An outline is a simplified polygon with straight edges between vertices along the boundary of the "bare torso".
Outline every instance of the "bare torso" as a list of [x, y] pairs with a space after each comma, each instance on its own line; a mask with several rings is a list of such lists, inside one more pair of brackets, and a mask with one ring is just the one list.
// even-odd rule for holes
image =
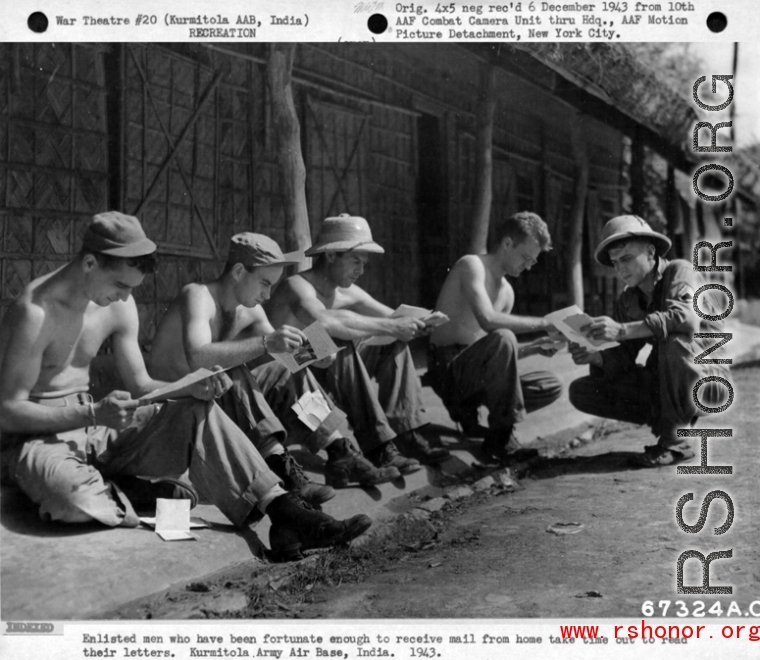
[[[153, 377], [171, 381], [179, 379], [192, 371], [185, 356], [184, 329], [182, 314], [182, 303], [179, 296], [172, 303], [162, 319], [154, 339], [149, 360], [149, 371]], [[191, 284], [186, 286], [183, 292], [192, 286], [201, 302], [200, 309], [196, 310], [209, 325], [212, 342], [226, 341], [250, 336], [253, 325], [263, 313], [260, 307], [249, 308], [239, 305], [232, 311], [226, 312], [220, 304], [221, 289], [217, 281], [207, 284]]]
[[103, 343], [116, 329], [124, 312], [125, 302], [116, 302], [104, 308], [90, 301], [84, 308], [73, 308], [62, 291], [57, 276], [60, 270], [33, 281], [27, 286], [24, 292], [8, 311], [0, 330], [0, 349], [4, 363], [8, 348], [17, 329], [14, 320], [33, 317], [40, 323], [36, 346], [41, 356], [39, 374], [30, 391], [30, 396], [36, 398], [49, 398], [88, 390], [90, 364]]
[[327, 309], [336, 310], [344, 309], [351, 310], [355, 307], [357, 300], [355, 293], [360, 290], [358, 286], [354, 284], [347, 288], [337, 287], [325, 295], [313, 283], [313, 271], [310, 270], [290, 277], [280, 285], [265, 306], [269, 318], [273, 326], [277, 328], [283, 325], [289, 325], [302, 329], [308, 325], [304, 318], [297, 313], [300, 306], [299, 298], [312, 297], [320, 301]]
[[466, 255], [459, 260], [450, 271], [438, 297], [435, 309], [449, 316], [450, 322], [435, 329], [431, 335], [431, 342], [436, 345], [462, 344], [468, 345], [485, 336], [486, 332], [480, 325], [473, 311], [471, 296], [465, 285], [464, 272], [468, 270], [482, 276], [486, 294], [496, 312], [510, 313], [514, 304], [514, 290], [505, 277], [486, 267], [484, 257], [480, 255]]

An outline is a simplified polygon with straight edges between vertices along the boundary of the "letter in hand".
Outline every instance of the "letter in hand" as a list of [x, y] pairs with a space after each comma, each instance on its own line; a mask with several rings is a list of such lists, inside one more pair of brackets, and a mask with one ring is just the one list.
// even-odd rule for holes
[[578, 365], [591, 364], [600, 367], [602, 366], [602, 357], [600, 353], [590, 353], [585, 347], [573, 342], [569, 342], [569, 351], [574, 363]]
[[269, 353], [292, 353], [302, 346], [308, 340], [300, 329], [288, 325], [284, 325], [267, 336], [267, 349]]
[[615, 321], [611, 318], [607, 316], [592, 318], [592, 322], [579, 328], [586, 337], [599, 342], [610, 341], [616, 341], [619, 335], [621, 328], [621, 324]]
[[428, 330], [425, 324], [424, 320], [411, 317], [399, 317], [391, 320], [396, 324], [394, 328], [390, 333], [392, 336], [401, 341], [408, 342], [417, 337], [426, 334]]
[[221, 397], [226, 392], [232, 387], [232, 381], [224, 371], [222, 367], [218, 365], [213, 367], [213, 371], [219, 372], [209, 377], [190, 386], [190, 393], [192, 397], [201, 400], [206, 401]]
[[554, 342], [561, 342], [563, 343], [567, 341], [565, 337], [557, 328], [552, 325], [550, 325], [546, 330], [550, 339]]
[[134, 412], [139, 405], [139, 401], [132, 399], [131, 393], [116, 390], [112, 392], [96, 404], [94, 404], [95, 418], [97, 425], [104, 426], [118, 430], [122, 430], [128, 427], [131, 423], [133, 418]]

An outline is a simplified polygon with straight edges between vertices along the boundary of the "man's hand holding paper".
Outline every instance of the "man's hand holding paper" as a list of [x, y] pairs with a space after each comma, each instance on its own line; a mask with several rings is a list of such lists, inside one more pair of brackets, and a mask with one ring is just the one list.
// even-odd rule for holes
[[215, 366], [213, 370], [215, 373], [200, 381], [190, 385], [188, 392], [193, 398], [206, 401], [221, 397], [232, 385], [231, 379], [225, 373], [221, 366]]
[[607, 341], [616, 341], [620, 339], [623, 326], [607, 316], [592, 318], [592, 322], [585, 325], [580, 328], [583, 333], [592, 340], [600, 342]]
[[589, 352], [588, 349], [573, 342], [569, 342], [569, 351], [574, 363], [578, 365], [591, 364], [600, 367], [602, 366], [602, 356], [600, 352]]
[[619, 344], [615, 341], [621, 326], [607, 317], [592, 318], [581, 311], [577, 306], [573, 305], [567, 308], [550, 313], [545, 317], [571, 342], [579, 345], [591, 353], [611, 348]]

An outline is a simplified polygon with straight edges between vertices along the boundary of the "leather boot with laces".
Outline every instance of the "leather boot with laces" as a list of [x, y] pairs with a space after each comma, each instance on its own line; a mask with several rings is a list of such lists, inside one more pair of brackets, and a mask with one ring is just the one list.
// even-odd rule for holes
[[313, 549], [331, 547], [349, 542], [363, 533], [371, 526], [371, 519], [363, 514], [341, 521], [337, 520], [326, 514], [309, 508], [290, 494], [285, 494], [274, 499], [265, 510], [272, 523], [269, 534], [270, 547], [275, 558], [279, 561], [290, 561], [302, 558], [302, 552]]
[[354, 482], [363, 487], [368, 487], [388, 482], [400, 476], [400, 472], [394, 467], [376, 467], [352, 446], [351, 442], [346, 438], [337, 438], [327, 447], [328, 461], [325, 467], [325, 482], [334, 488], [345, 488]]
[[404, 453], [404, 455], [417, 460], [422, 463], [433, 465], [446, 460], [450, 457], [449, 451], [443, 447], [435, 447], [431, 445], [419, 430], [410, 430], [396, 437], [395, 443]]
[[335, 497], [335, 492], [332, 487], [312, 482], [303, 471], [302, 467], [286, 449], [283, 454], [274, 454], [264, 459], [267, 465], [283, 482], [284, 489], [295, 493], [312, 505], [317, 506]]
[[378, 467], [394, 467], [399, 471], [401, 475], [411, 474], [420, 470], [421, 466], [417, 460], [403, 456], [393, 442], [389, 441], [382, 444], [378, 447], [367, 454], [367, 458]]

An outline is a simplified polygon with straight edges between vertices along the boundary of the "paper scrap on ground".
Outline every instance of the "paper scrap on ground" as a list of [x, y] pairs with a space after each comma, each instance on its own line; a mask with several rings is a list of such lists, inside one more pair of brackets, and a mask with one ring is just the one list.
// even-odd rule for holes
[[184, 499], [171, 499], [157, 498], [156, 503], [156, 515], [155, 532], [165, 541], [194, 540], [198, 538], [190, 530], [190, 500]]
[[335, 354], [343, 349], [337, 347], [324, 328], [319, 322], [314, 322], [302, 331], [307, 339], [294, 353], [270, 353], [274, 358], [288, 368], [293, 373], [297, 372], [313, 363]]
[[[211, 528], [211, 524], [202, 518], [198, 517], [190, 517], [189, 527], [190, 529]], [[156, 525], [156, 517], [149, 517], [139, 517], [140, 522], [154, 529]]]
[[297, 402], [292, 405], [292, 408], [302, 422], [311, 430], [315, 431], [319, 428], [330, 413], [330, 408], [322, 393], [318, 392], [307, 392], [302, 395]]
[[[422, 320], [428, 328], [434, 328], [449, 322], [449, 317], [444, 313], [410, 305], [402, 304], [393, 312], [390, 318], [410, 317]], [[395, 341], [395, 337], [383, 335], [384, 336], [375, 336], [365, 340], [364, 345], [386, 345]]]
[[555, 326], [567, 339], [584, 347], [590, 352], [597, 352], [620, 345], [615, 341], [605, 341], [592, 339], [581, 333], [580, 328], [585, 326], [592, 322], [592, 318], [581, 311], [577, 305], [571, 306], [548, 314], [544, 317]]
[[[221, 371], [214, 371], [200, 367], [199, 369], [187, 375], [175, 382], [171, 383], [140, 398], [141, 404], [153, 403], [166, 400], [172, 398], [179, 391], [195, 383], [202, 381], [216, 373], [221, 373]], [[190, 395], [185, 394], [186, 397]]]

